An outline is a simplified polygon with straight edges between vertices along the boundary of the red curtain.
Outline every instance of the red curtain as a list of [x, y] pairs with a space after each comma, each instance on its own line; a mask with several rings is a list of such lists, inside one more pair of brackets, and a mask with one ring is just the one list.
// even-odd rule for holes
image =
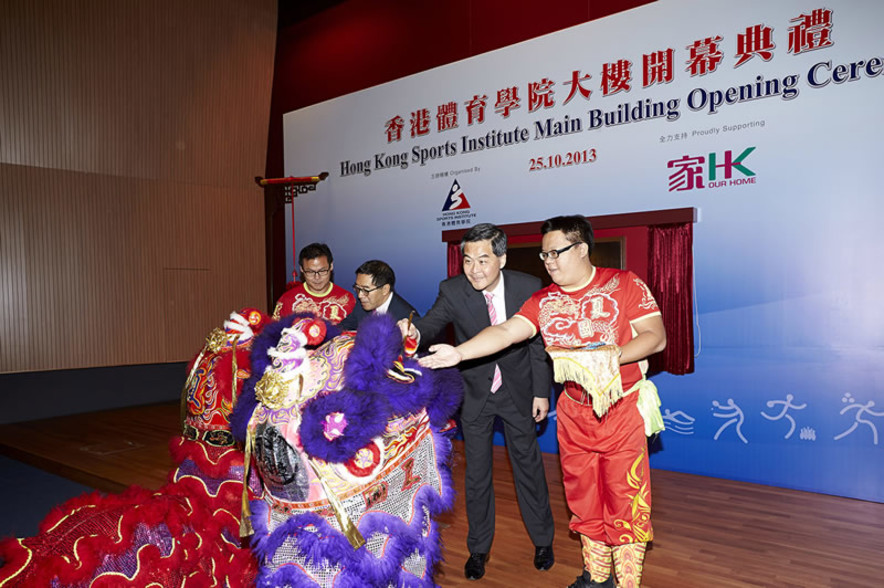
[[660, 307], [667, 336], [667, 347], [650, 358], [650, 372], [666, 371], [678, 376], [694, 372], [693, 303], [693, 269], [692, 238], [693, 222], [684, 224], [654, 225], [648, 226], [648, 284]]
[[460, 241], [447, 243], [447, 272], [448, 277], [452, 277], [462, 273], [463, 256], [460, 247]]

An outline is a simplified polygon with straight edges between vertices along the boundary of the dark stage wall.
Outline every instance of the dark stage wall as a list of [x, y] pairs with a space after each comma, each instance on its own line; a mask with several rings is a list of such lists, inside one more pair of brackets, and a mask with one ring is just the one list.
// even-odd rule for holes
[[7, 424], [16, 422], [170, 401], [179, 398], [186, 378], [186, 361], [176, 363], [122, 366], [26, 373], [0, 374], [0, 388], [3, 392], [3, 404], [0, 413], [0, 424]]

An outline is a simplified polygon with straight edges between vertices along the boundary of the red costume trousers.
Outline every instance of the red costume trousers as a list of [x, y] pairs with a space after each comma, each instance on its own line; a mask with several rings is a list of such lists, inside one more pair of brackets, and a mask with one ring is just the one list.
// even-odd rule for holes
[[583, 390], [569, 386], [557, 404], [557, 432], [565, 493], [572, 516], [569, 529], [594, 540], [613, 546], [631, 543], [646, 543], [653, 538], [650, 516], [651, 502], [649, 461], [643, 420], [636, 406], [637, 394], [633, 393], [617, 403], [601, 418], [596, 416], [589, 401], [577, 402]]

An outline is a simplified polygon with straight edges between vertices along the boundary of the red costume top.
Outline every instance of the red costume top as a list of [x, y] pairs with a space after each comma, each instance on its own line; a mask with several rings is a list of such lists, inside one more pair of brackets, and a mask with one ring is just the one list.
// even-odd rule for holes
[[295, 282], [294, 286], [283, 294], [277, 302], [273, 314], [275, 320], [292, 314], [308, 312], [325, 319], [334, 324], [338, 324], [355, 308], [356, 300], [351, 293], [330, 282], [324, 292], [314, 293], [303, 282]]
[[[660, 314], [656, 301], [645, 283], [632, 272], [609, 268], [594, 267], [593, 275], [587, 285], [575, 291], [565, 291], [560, 286], [553, 284], [533, 294], [516, 314], [530, 322], [541, 335], [547, 347], [580, 348], [596, 343], [603, 343], [623, 346], [636, 336], [631, 323]], [[647, 368], [647, 361], [641, 361], [620, 366], [623, 388], [627, 390], [640, 380]], [[579, 387], [577, 383], [567, 382], [566, 387]]]

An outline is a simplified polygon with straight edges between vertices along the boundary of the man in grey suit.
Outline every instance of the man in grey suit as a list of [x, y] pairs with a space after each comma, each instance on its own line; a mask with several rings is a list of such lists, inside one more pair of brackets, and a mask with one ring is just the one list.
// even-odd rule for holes
[[353, 287], [359, 303], [354, 309], [338, 326], [343, 330], [356, 330], [363, 319], [371, 314], [387, 314], [392, 317], [394, 321], [409, 317], [411, 313], [419, 317], [412, 305], [394, 291], [395, 281], [395, 273], [386, 262], [378, 260], [369, 260], [360, 265], [356, 272], [356, 282]]
[[[492, 474], [494, 422], [497, 417], [502, 421], [522, 517], [535, 548], [534, 566], [540, 570], [548, 570], [554, 563], [552, 546], [554, 529], [544, 468], [534, 425], [545, 419], [549, 408], [551, 375], [541, 338], [534, 338], [480, 360], [462, 363], [459, 367], [465, 384], [465, 395], [461, 415], [461, 421], [466, 459], [465, 494], [469, 529], [467, 541], [470, 556], [465, 565], [465, 576], [471, 580], [483, 577], [494, 533], [495, 512]], [[464, 273], [441, 282], [437, 299], [424, 317], [414, 321], [409, 335], [431, 343], [449, 323], [453, 325], [456, 343], [464, 342], [492, 324], [492, 315], [496, 324], [509, 318], [542, 284], [538, 278], [520, 272], [505, 270], [507, 246], [506, 234], [495, 225], [484, 223], [472, 227], [463, 237], [461, 243]], [[400, 327], [405, 329], [405, 321], [400, 321]]]

